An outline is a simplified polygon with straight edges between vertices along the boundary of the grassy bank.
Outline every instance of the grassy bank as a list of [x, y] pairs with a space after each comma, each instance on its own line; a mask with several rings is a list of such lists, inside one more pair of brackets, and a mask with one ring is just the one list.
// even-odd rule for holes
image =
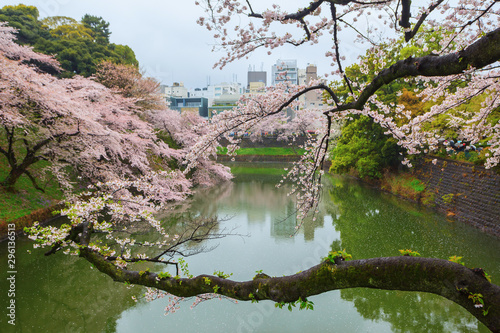
[[434, 206], [434, 193], [429, 192], [425, 183], [418, 179], [415, 175], [410, 172], [399, 171], [399, 172], [384, 171], [382, 178], [360, 177], [356, 169], [352, 168], [348, 172], [343, 174], [362, 180], [361, 181], [374, 186], [382, 190], [404, 198], [430, 206]]
[[[237, 151], [237, 155], [256, 155], [271, 156], [275, 156], [282, 155], [280, 156], [295, 155], [302, 155], [305, 151], [304, 149], [300, 149], [291, 147], [253, 147], [251, 148], [241, 148]], [[218, 154], [225, 155], [227, 154], [227, 148], [222, 147], [218, 150]]]
[[[29, 225], [31, 220], [34, 219], [33, 222], [39, 220], [41, 221], [50, 217], [52, 209], [48, 208], [54, 206], [63, 198], [63, 194], [56, 181], [52, 179], [40, 186], [44, 189], [45, 193], [40, 192], [34, 188], [30, 180], [26, 176], [22, 176], [16, 184], [16, 192], [9, 192], [0, 187], [0, 239], [4, 232], [6, 232], [8, 223], [16, 223], [16, 230], [21, 230], [24, 226]], [[5, 179], [8, 172], [8, 166], [4, 161], [0, 160], [0, 179]], [[38, 167], [43, 168], [42, 162]], [[30, 218], [26, 217], [32, 214]]]
[[247, 165], [234, 165], [236, 166], [231, 165], [231, 171], [235, 176], [242, 175], [283, 175], [287, 173], [287, 172], [283, 167], [279, 168], [275, 167], [255, 167], [255, 163], [253, 163], [253, 166]]
[[410, 173], [406, 173], [405, 172], [392, 174], [386, 173], [380, 183], [381, 189], [402, 197], [419, 202], [425, 205], [432, 206], [434, 198], [434, 193], [429, 193], [426, 190], [426, 185]]

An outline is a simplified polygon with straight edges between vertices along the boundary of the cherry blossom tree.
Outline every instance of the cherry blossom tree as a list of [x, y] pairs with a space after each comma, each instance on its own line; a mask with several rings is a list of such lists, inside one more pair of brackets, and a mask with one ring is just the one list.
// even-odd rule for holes
[[118, 92], [125, 97], [134, 99], [137, 106], [143, 109], [156, 109], [165, 107], [165, 102], [159, 93], [159, 83], [152, 78], [144, 77], [137, 67], [131, 65], [119, 64], [115, 64], [110, 61], [104, 61], [98, 65], [95, 76], [96, 80], [105, 86]]
[[[1, 183], [7, 190], [13, 190], [17, 180], [24, 174], [31, 180], [35, 188], [42, 190], [37, 181], [44, 177], [32, 173], [33, 165], [43, 160], [51, 164], [42, 171], [51, 171], [57, 178], [60, 184], [71, 189], [68, 171], [90, 182], [107, 181], [126, 178], [134, 179], [142, 175], [151, 175], [152, 167], [151, 158], [157, 155], [161, 160], [176, 159], [181, 160], [186, 153], [170, 147], [156, 136], [154, 127], [139, 115], [147, 107], [162, 108], [164, 116], [177, 117], [177, 113], [168, 109], [155, 92], [156, 83], [133, 75], [134, 85], [128, 84], [120, 89], [110, 89], [93, 80], [77, 76], [70, 79], [59, 79], [42, 71], [49, 66], [55, 71], [61, 69], [53, 58], [33, 52], [31, 48], [14, 44], [13, 28], [0, 25], [0, 31], [0, 104], [2, 111], [0, 115], [0, 152], [6, 160], [10, 169], [8, 175]], [[180, 171], [164, 165], [162, 171], [176, 173], [175, 177], [157, 172], [156, 176], [165, 178], [163, 184], [158, 178], [153, 183], [166, 188], [176, 188], [167, 184], [176, 179], [181, 196], [174, 195], [172, 191], [165, 191], [164, 200], [178, 199], [189, 193], [189, 188], [194, 184]], [[211, 168], [224, 178], [230, 177], [225, 168], [204, 160], [204, 165]], [[179, 124], [175, 131], [188, 132], [186, 124]], [[111, 70], [107, 70], [108, 84], [114, 77]], [[208, 183], [205, 178], [200, 182]], [[202, 173], [202, 167], [196, 174]]]
[[51, 58], [32, 52], [30, 48], [14, 45], [11, 29], [1, 25], [2, 47], [0, 58], [1, 65], [0, 76], [2, 113], [0, 117], [2, 140], [0, 152], [7, 160], [11, 170], [1, 184], [12, 191], [16, 182], [22, 174], [28, 175], [37, 189], [36, 177], [29, 171], [32, 165], [42, 160], [50, 161], [50, 169], [62, 185], [69, 185], [68, 178], [65, 174], [69, 165], [75, 173], [91, 180], [106, 180], [149, 171], [148, 152], [168, 156], [171, 150], [168, 146], [156, 139], [150, 126], [133, 114], [133, 101], [122, 97], [96, 82], [80, 77], [69, 79], [59, 79], [23, 62], [31, 63], [34, 59], [38, 62], [58, 68], [56, 62]]
[[[297, 98], [310, 91], [323, 91], [332, 107], [313, 114], [323, 126], [305, 145], [305, 154], [287, 176], [296, 183], [293, 191], [297, 196], [299, 219], [315, 211], [319, 199], [322, 172], [335, 122], [357, 114], [369, 116], [388, 130], [411, 155], [436, 149], [437, 140], [436, 133], [423, 130], [425, 123], [480, 94], [486, 96], [480, 111], [453, 118], [451, 123], [466, 141], [473, 143], [486, 137], [492, 142], [487, 167], [498, 164], [500, 150], [499, 135], [500, 123], [491, 123], [490, 115], [498, 111], [500, 87], [497, 67], [500, 54], [499, 5], [497, 1], [426, 1], [412, 4], [409, 0], [381, 1], [316, 0], [293, 12], [284, 12], [278, 4], [259, 12], [250, 1], [223, 0], [219, 1], [205, 0], [202, 4], [208, 17], [198, 19], [199, 24], [214, 32], [218, 47], [228, 52], [215, 66], [222, 68], [229, 62], [245, 57], [258, 48], [268, 48], [269, 52], [285, 44], [301, 45], [318, 43], [323, 35], [334, 44], [326, 56], [332, 59], [332, 73], [344, 81], [349, 90], [349, 97], [343, 100], [324, 81], [318, 80], [303, 86], [293, 86], [285, 83], [270, 89], [264, 97], [256, 96], [246, 99], [234, 109], [217, 115], [210, 124], [204, 123], [193, 130], [205, 134], [192, 147], [186, 158], [188, 162], [185, 172], [200, 168], [200, 159], [207, 160], [214, 154], [220, 138], [225, 137], [232, 142], [230, 154], [237, 149], [238, 140], [228, 135], [234, 131], [245, 131], [265, 122], [281, 119], [288, 108], [296, 106]], [[342, 251], [332, 252], [318, 265], [291, 276], [271, 277], [261, 272], [251, 280], [241, 282], [230, 280], [224, 274], [180, 277], [148, 270], [133, 270], [133, 263], [139, 261], [168, 265], [182, 265], [169, 259], [176, 254], [181, 255], [189, 242], [212, 237], [213, 225], [198, 224], [185, 233], [172, 236], [152, 214], [158, 202], [154, 197], [139, 195], [144, 183], [117, 182], [97, 185], [95, 200], [79, 202], [63, 212], [70, 218], [71, 223], [61, 228], [32, 228], [29, 233], [43, 246], [49, 246], [48, 255], [60, 250], [76, 254], [94, 264], [97, 269], [118, 281], [152, 287], [149, 298], [161, 297], [163, 291], [173, 296], [172, 310], [185, 298], [196, 297], [195, 303], [215, 297], [226, 297], [243, 301], [272, 299], [279, 305], [298, 302], [307, 308], [307, 297], [336, 289], [357, 287], [430, 292], [443, 296], [462, 306], [494, 332], [500, 331], [500, 287], [489, 282], [487, 274], [480, 268], [471, 269], [450, 261], [409, 256], [345, 261], [349, 256]], [[368, 16], [379, 22], [378, 31], [389, 36], [383, 42], [388, 43], [401, 33], [407, 41], [419, 42], [425, 35], [424, 25], [447, 31], [436, 50], [424, 55], [409, 55], [404, 59], [389, 63], [380, 61], [388, 57], [376, 57], [379, 72], [365, 83], [346, 75], [343, 54], [343, 33], [354, 30], [359, 40], [371, 44], [371, 53], [383, 55], [384, 50], [374, 38], [375, 28], [364, 26], [358, 18]], [[378, 100], [377, 90], [396, 80], [408, 80], [421, 87], [419, 96], [436, 102], [429, 112], [414, 116], [401, 105], [391, 105]], [[137, 221], [160, 236], [147, 241], [128, 238]], [[129, 193], [126, 207], [115, 195], [122, 192]], [[366, 61], [375, 57], [367, 57], [359, 63], [362, 69], [374, 65]], [[396, 115], [408, 117], [406, 122], [395, 122]], [[103, 221], [104, 212], [112, 217], [109, 221]], [[104, 233], [109, 242], [97, 235]], [[285, 29], [273, 28], [282, 25]]]
[[[194, 144], [208, 131], [204, 128], [206, 121], [197, 114], [188, 112], [182, 114], [169, 108], [164, 98], [159, 93], [159, 83], [152, 78], [144, 77], [136, 67], [129, 65], [120, 65], [105, 61], [99, 64], [95, 78], [96, 80], [120, 95], [133, 100], [138, 109], [139, 116], [153, 126], [155, 133], [173, 148], [169, 157], [177, 163], [176, 168], [180, 168], [186, 155]], [[214, 153], [212, 156], [198, 158], [197, 162], [201, 165], [192, 174], [193, 185], [209, 186], [221, 180], [226, 180], [232, 177], [228, 167], [213, 162], [216, 156]]]
[[[237, 112], [222, 114], [212, 124], [211, 132], [193, 152], [193, 156], [204, 153], [220, 137], [240, 128], [248, 130], [257, 123], [281, 115], [300, 96], [310, 91], [322, 91], [332, 107], [325, 111], [317, 111], [323, 118], [324, 128], [307, 145], [308, 149], [302, 160], [290, 171], [289, 178], [298, 179], [297, 187], [299, 215], [303, 216], [317, 205], [321, 174], [322, 165], [325, 160], [330, 137], [337, 134], [334, 124], [355, 114], [367, 115], [386, 129], [410, 155], [433, 151], [438, 148], [439, 133], [423, 129], [438, 116], [446, 113], [481, 93], [487, 96], [480, 112], [464, 112], [462, 118], [452, 114], [449, 126], [456, 129], [461, 139], [472, 144], [487, 138], [491, 145], [486, 167], [497, 166], [500, 157], [499, 124], [491, 121], [490, 115], [497, 111], [500, 102], [497, 63], [499, 57], [498, 2], [439, 1], [420, 3], [415, 16], [410, 13], [411, 1], [369, 1], [365, 2], [324, 0], [311, 2], [305, 7], [289, 13], [277, 5], [258, 13], [250, 1], [205, 1], [198, 4], [205, 9], [207, 17], [198, 19], [198, 23], [214, 33], [214, 37], [218, 42], [215, 48], [227, 52], [215, 66], [222, 68], [228, 63], [245, 57], [260, 48], [274, 49], [287, 44], [296, 46], [319, 43], [323, 34], [333, 41], [331, 49], [324, 55], [332, 60], [332, 74], [341, 78], [349, 89], [349, 99], [340, 99], [338, 93], [319, 80], [294, 89], [271, 88], [278, 93], [268, 93], [266, 101], [259, 101], [257, 108], [251, 104], [239, 108]], [[424, 101], [430, 100], [435, 103], [430, 112], [415, 117], [401, 105], [386, 104], [378, 98], [377, 91], [385, 85], [398, 80], [411, 81], [420, 92], [418, 96]], [[371, 56], [363, 57], [359, 65], [363, 74], [373, 71], [377, 74], [367, 81], [345, 75], [342, 37], [351, 38], [354, 30], [358, 42], [369, 43]], [[424, 54], [409, 51], [405, 59], [387, 63], [387, 59], [399, 59], [385, 56], [385, 45], [397, 43], [397, 34], [402, 34], [407, 42], [422, 45], [427, 37], [435, 34], [434, 30], [443, 31], [443, 35], [432, 50], [424, 48]], [[375, 28], [389, 36], [377, 43], [373, 38]], [[365, 14], [374, 24], [367, 27], [357, 19]], [[397, 118], [408, 118], [408, 122], [400, 123]], [[458, 88], [456, 82], [467, 83]], [[242, 15], [252, 19], [244, 22]], [[403, 161], [411, 167], [409, 159]]]

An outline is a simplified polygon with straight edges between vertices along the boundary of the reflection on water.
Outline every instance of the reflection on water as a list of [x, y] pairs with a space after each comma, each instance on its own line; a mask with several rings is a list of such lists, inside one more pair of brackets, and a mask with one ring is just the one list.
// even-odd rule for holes
[[[0, 332], [155, 332], [297, 332], [301, 331], [340, 332], [487, 332], [486, 328], [459, 306], [441, 297], [430, 294], [362, 289], [334, 291], [313, 297], [315, 311], [289, 311], [276, 309], [271, 301], [256, 304], [241, 302], [237, 306], [227, 301], [215, 301], [203, 303], [190, 311], [188, 302], [178, 313], [164, 317], [163, 312], [168, 300], [134, 303], [131, 298], [140, 288], [129, 289], [90, 269], [88, 263], [80, 259], [57, 255], [46, 258], [38, 250], [27, 256], [28, 242], [19, 240], [17, 245], [18, 277], [16, 281], [17, 322], [16, 331], [6, 324], [6, 316], [0, 317]], [[216, 270], [233, 273], [232, 279], [245, 280], [251, 278], [259, 270], [273, 276], [293, 274], [318, 263], [329, 251], [344, 248], [355, 258], [399, 255], [398, 249], [410, 248], [426, 256], [445, 258], [454, 255], [463, 256], [468, 267], [483, 267], [498, 285], [500, 276], [500, 246], [497, 240], [456, 222], [449, 222], [433, 212], [418, 209], [412, 204], [363, 186], [347, 178], [327, 177], [319, 214], [316, 222], [308, 221], [293, 238], [289, 236], [295, 232], [294, 201], [285, 194], [290, 190], [286, 185], [277, 191], [274, 185], [280, 178], [276, 176], [248, 174], [237, 176], [233, 183], [226, 183], [216, 188], [199, 190], [187, 206], [176, 206], [176, 212], [188, 212], [192, 216], [216, 216], [230, 219], [222, 223], [221, 228], [231, 229], [236, 226], [238, 234], [249, 234], [251, 237], [229, 237], [203, 245], [208, 246], [219, 245], [215, 250], [188, 258], [191, 274], [212, 273]], [[0, 246], [1, 273], [6, 272], [6, 243]], [[6, 278], [0, 280], [2, 308], [7, 305]]]
[[[478, 325], [477, 321], [461, 308], [445, 299], [441, 297], [430, 294], [393, 291], [362, 289], [352, 289], [348, 290], [342, 290], [340, 295], [343, 300], [352, 302], [361, 316], [365, 319], [376, 321], [385, 321], [391, 324], [391, 332], [420, 332], [424, 333], [431, 332], [478, 332]], [[489, 330], [481, 324], [480, 332], [489, 332]]]
[[[424, 256], [446, 259], [454, 255], [463, 256], [467, 266], [486, 268], [494, 277], [493, 282], [498, 284], [500, 273], [500, 248], [498, 240], [457, 222], [450, 222], [428, 210], [419, 209], [411, 203], [343, 179], [334, 186], [329, 187], [327, 191], [331, 202], [336, 203], [336, 214], [333, 222], [336, 228], [341, 234], [341, 246], [356, 258], [364, 258], [380, 256], [393, 256], [398, 254], [398, 249], [412, 249]], [[352, 301], [359, 312], [364, 318], [372, 320], [383, 320], [391, 323], [391, 329], [395, 332], [478, 332], [477, 321], [459, 307], [445, 299], [431, 294], [360, 289], [340, 291], [342, 299]], [[480, 331], [488, 331], [481, 323]]]
[[[114, 283], [110, 278], [91, 268], [89, 263], [84, 260], [59, 254], [47, 257], [42, 254], [46, 251], [40, 249], [32, 250], [32, 242], [19, 238], [16, 242], [16, 293], [15, 297], [16, 311], [16, 326], [8, 325], [5, 310], [9, 301], [7, 293], [8, 287], [6, 277], [6, 243], [0, 243], [0, 289], [1, 293], [0, 298], [0, 332], [105, 332], [107, 328], [113, 331], [117, 320], [123, 311], [135, 305], [130, 296], [139, 294], [140, 288], [135, 287], [128, 290], [123, 284]], [[32, 254], [28, 255], [27, 250], [31, 250]]]
[[[263, 183], [260, 181], [251, 181], [249, 182], [239, 182], [236, 187], [234, 183], [229, 186], [223, 186], [225, 192], [221, 193], [219, 189], [207, 189], [199, 190], [195, 199], [191, 204], [191, 210], [207, 217], [207, 213], [220, 215], [221, 210], [230, 214], [238, 214], [242, 212], [246, 213], [246, 220], [249, 225], [262, 226], [266, 224], [267, 217], [269, 217], [271, 224], [270, 235], [275, 238], [289, 238], [295, 231], [295, 227], [297, 223], [295, 216], [294, 202], [287, 195], [283, 196], [283, 191], [290, 191], [290, 186], [284, 186], [283, 190], [277, 191], [269, 191], [269, 183]], [[247, 208], [252, 206], [252, 210]], [[213, 194], [220, 194], [219, 196]]]
[[462, 256], [467, 266], [472, 267], [482, 267], [490, 271], [494, 278], [493, 282], [498, 284], [500, 280], [500, 243], [496, 238], [486, 235], [478, 230], [457, 222], [451, 222], [429, 210], [421, 209], [412, 203], [361, 185], [355, 182], [343, 179], [339, 183], [326, 187], [325, 201], [335, 203], [331, 211], [335, 213], [333, 220], [335, 227], [341, 234], [342, 246], [356, 258], [363, 258], [399, 255], [398, 249], [411, 249], [418, 252], [423, 256], [447, 259], [454, 255]]

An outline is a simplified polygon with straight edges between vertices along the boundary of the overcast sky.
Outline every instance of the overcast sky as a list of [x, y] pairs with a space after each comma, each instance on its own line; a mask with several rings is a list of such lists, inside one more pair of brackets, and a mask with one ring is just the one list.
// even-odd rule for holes
[[[38, 6], [41, 18], [48, 16], [67, 16], [80, 20], [86, 13], [101, 17], [110, 23], [111, 42], [128, 45], [134, 50], [141, 67], [148, 76], [154, 77], [162, 83], [170, 85], [174, 82], [183, 82], [187, 88], [206, 87], [209, 76], [212, 84], [237, 80], [245, 86], [247, 82], [247, 72], [250, 65], [257, 70], [271, 71], [271, 66], [279, 59], [297, 59], [299, 68], [305, 68], [308, 63], [316, 64], [320, 75], [330, 72], [330, 61], [323, 56], [331, 45], [331, 40], [326, 45], [295, 47], [290, 46], [275, 51], [270, 55], [263, 51], [258, 51], [248, 59], [239, 60], [221, 70], [212, 70], [213, 65], [224, 53], [211, 53], [213, 41], [212, 35], [205, 29], [196, 23], [197, 18], [203, 15], [202, 8], [194, 4], [194, 0], [41, 0], [0, 0], [1, 6], [22, 4]], [[253, 10], [261, 11], [267, 8], [273, 1], [265, 0], [254, 0]], [[355, 54], [359, 53], [360, 46], [351, 44], [346, 53], [355, 60]], [[298, 4], [306, 5], [308, 0], [289, 0], [284, 2], [292, 8]]]

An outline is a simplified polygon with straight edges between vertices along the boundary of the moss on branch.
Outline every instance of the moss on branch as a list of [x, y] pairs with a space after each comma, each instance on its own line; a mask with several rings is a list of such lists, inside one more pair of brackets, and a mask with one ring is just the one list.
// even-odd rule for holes
[[[211, 275], [202, 275], [190, 278], [159, 277], [156, 273], [141, 274], [137, 272], [119, 268], [99, 254], [84, 246], [79, 255], [94, 264], [97, 269], [119, 282], [125, 282], [159, 289], [180, 297], [190, 297], [214, 292], [213, 286], [218, 286], [217, 294], [244, 301], [269, 300], [279, 303], [283, 302], [288, 303], [333, 290], [364, 287], [377, 289], [428, 292], [440, 295], [462, 306], [495, 333], [500, 331], [500, 287], [490, 283], [484, 276], [468, 268], [456, 263], [441, 259], [413, 257], [390, 257], [366, 259], [343, 262], [339, 265], [329, 262], [323, 262], [305, 271], [293, 275], [281, 277], [270, 277], [261, 273], [257, 278], [247, 281], [235, 281]], [[481, 294], [484, 304], [484, 308], [478, 308], [476, 303], [471, 300], [470, 294]], [[210, 285], [206, 283], [207, 279], [211, 281]], [[485, 316], [483, 310], [489, 311]]]

